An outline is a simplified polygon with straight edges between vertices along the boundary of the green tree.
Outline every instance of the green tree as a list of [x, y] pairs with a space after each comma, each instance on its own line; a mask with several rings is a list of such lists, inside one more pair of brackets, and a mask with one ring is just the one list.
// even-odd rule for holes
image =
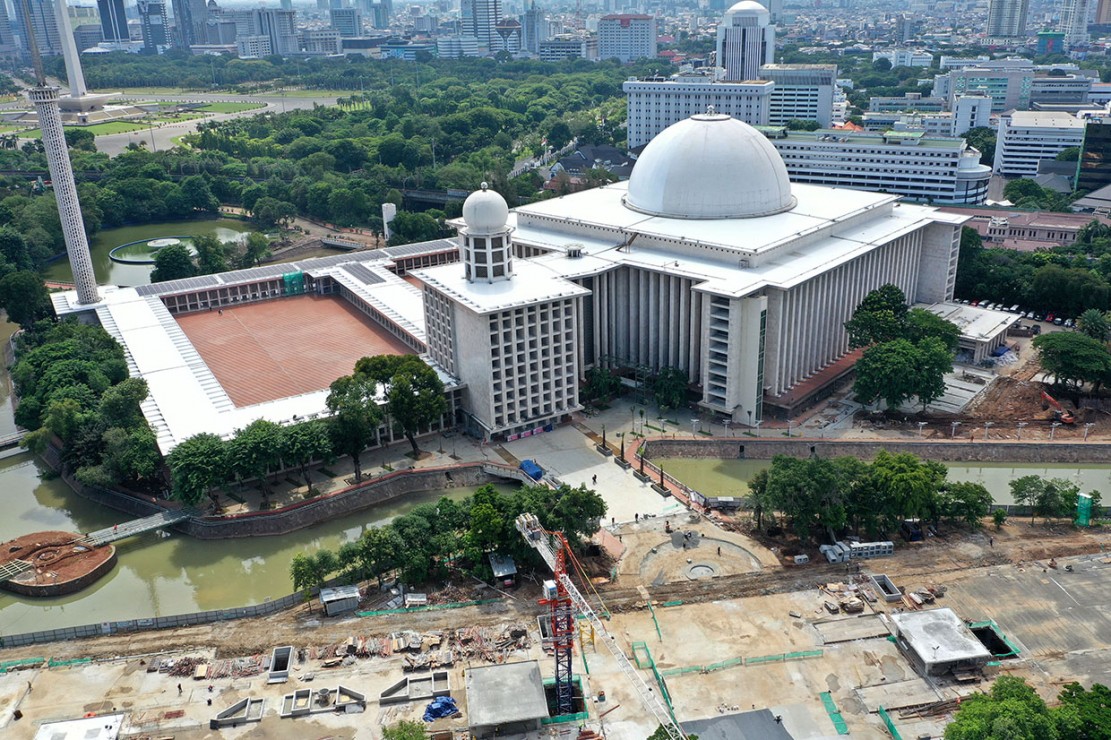
[[382, 732], [384, 740], [426, 740], [425, 726], [421, 723], [413, 721], [404, 720], [393, 725], [383, 728]]
[[1076, 723], [1073, 734], [1061, 736], [1083, 740], [1111, 740], [1111, 689], [1104, 685], [1096, 683], [1087, 691], [1080, 684], [1074, 682], [1063, 686], [1058, 698], [1061, 703], [1060, 711], [1066, 711], [1075, 715]]
[[982, 484], [967, 482], [946, 482], [940, 493], [940, 513], [953, 520], [961, 521], [972, 529], [979, 529], [982, 518], [987, 515], [993, 502], [992, 496]]
[[258, 232], [251, 232], [247, 237], [245, 243], [246, 247], [242, 261], [244, 267], [257, 266], [261, 266], [262, 262], [271, 256], [269, 239], [265, 235]]
[[227, 271], [229, 267], [225, 247], [214, 235], [197, 235], [192, 238], [192, 245], [196, 253], [198, 272], [202, 274], [215, 274]]
[[[671, 736], [661, 724], [654, 733], [647, 738], [647, 740], [670, 740]], [[698, 735], [689, 733], [685, 736], [690, 740], [698, 740]]]
[[151, 282], [155, 283], [191, 277], [197, 275], [197, 269], [193, 262], [192, 256], [186, 246], [181, 243], [164, 247], [156, 251], [154, 257], [154, 268], [151, 274]]
[[265, 196], [256, 199], [250, 209], [254, 223], [261, 228], [270, 229], [278, 226], [287, 228], [297, 214], [296, 208], [292, 203]]
[[908, 309], [905, 294], [894, 284], [886, 284], [869, 293], [855, 310], [852, 317], [845, 325], [849, 335], [851, 347], [857, 348], [890, 341], [900, 338], [905, 338], [905, 323]]
[[1053, 332], [1034, 337], [1033, 346], [1037, 352], [1042, 369], [1060, 381], [1074, 384], [1089, 382], [1097, 385], [1102, 384], [1111, 372], [1111, 351], [1101, 342], [1085, 334], [1077, 332]]
[[30, 328], [37, 321], [54, 315], [48, 292], [40, 276], [32, 271], [18, 271], [9, 273], [0, 279], [0, 303], [11, 321], [25, 328]]
[[821, 129], [821, 125], [819, 121], [810, 119], [791, 119], [786, 124], [786, 129], [794, 131], [815, 131]]
[[310, 420], [283, 428], [282, 452], [281, 456], [284, 461], [298, 466], [307, 486], [312, 490], [312, 484], [308, 471], [308, 465], [314, 460], [329, 461], [332, 455], [332, 443], [327, 422], [320, 420]]
[[95, 136], [91, 130], [69, 127], [64, 129], [64, 136], [66, 144], [70, 149], [79, 149], [92, 152], [96, 152], [95, 140]]
[[360, 482], [362, 473], [360, 455], [376, 439], [382, 416], [377, 399], [377, 383], [363, 375], [356, 374], [351, 376], [343, 376], [332, 383], [325, 403], [332, 415], [329, 421], [329, 430], [334, 451], [349, 455], [352, 459], [356, 482]]
[[918, 382], [920, 355], [917, 347], [908, 340], [900, 339], [869, 346], [855, 365], [856, 376], [853, 390], [858, 402], [868, 405], [882, 398], [890, 409], [897, 408], [915, 396], [919, 388]]
[[1067, 147], [1058, 153], [1055, 158], [1056, 161], [1065, 162], [1078, 162], [1080, 155], [1080, 147]]
[[1077, 329], [1082, 333], [1100, 342], [1105, 342], [1111, 334], [1111, 322], [1108, 318], [1108, 314], [1097, 309], [1088, 309], [1081, 314], [1077, 322]]
[[386, 398], [389, 412], [394, 422], [399, 425], [412, 447], [414, 456], [421, 453], [414, 437], [420, 430], [438, 422], [448, 409], [444, 386], [436, 371], [415, 355], [407, 355], [408, 360], [402, 363], [389, 380]]
[[608, 368], [595, 366], [586, 372], [582, 392], [583, 400], [594, 401], [606, 399], [617, 393], [621, 386], [621, 380]]
[[291, 580], [295, 591], [312, 590], [322, 587], [330, 575], [339, 569], [340, 564], [335, 554], [328, 550], [320, 550], [313, 554], [296, 554], [291, 562], [290, 569]]
[[997, 678], [989, 694], [977, 694], [964, 700], [945, 731], [945, 740], [1057, 740], [1061, 738], [1056, 721], [1045, 703], [1021, 678], [1005, 675]]
[[1044, 197], [1044, 190], [1038, 183], [1031, 179], [1025, 178], [1018, 178], [1007, 183], [1004, 189], [1004, 197], [1016, 204], [1024, 201], [1033, 200], [1039, 200]]
[[356, 557], [360, 568], [364, 573], [377, 579], [379, 586], [383, 584], [383, 579], [386, 574], [397, 567], [401, 553], [407, 548], [393, 527], [386, 527], [373, 527], [365, 531], [357, 542]]
[[236, 431], [234, 436], [227, 446], [227, 460], [230, 470], [241, 480], [257, 479], [264, 496], [268, 495], [269, 489], [268, 473], [279, 466], [283, 450], [284, 434], [281, 426], [268, 420], [259, 419]]
[[652, 391], [654, 400], [661, 409], [678, 409], [683, 407], [686, 401], [688, 392], [688, 379], [686, 373], [679, 368], [671, 367], [663, 367], [652, 381]]
[[99, 415], [105, 426], [129, 429], [147, 425], [140, 404], [148, 397], [149, 391], [146, 381], [140, 378], [127, 378], [120, 383], [105, 390], [99, 401]]
[[913, 308], [906, 313], [904, 336], [917, 344], [928, 338], [933, 338], [939, 340], [950, 355], [958, 350], [960, 335], [960, 329], [953, 323], [944, 319], [930, 311], [925, 309]]
[[209, 433], [201, 433], [188, 438], [173, 449], [168, 458], [171, 475], [173, 496], [187, 505], [198, 505], [214, 487], [223, 484], [229, 477], [229, 468], [227, 458], [227, 445], [219, 436]]
[[996, 509], [992, 511], [993, 523], [997, 531], [1000, 530], [1007, 519], [1007, 513], [1005, 509]]
[[978, 150], [981, 154], [980, 163], [989, 166], [993, 166], [994, 162], [994, 156], [997, 143], [997, 129], [990, 127], [976, 127], [962, 134], [968, 145]]

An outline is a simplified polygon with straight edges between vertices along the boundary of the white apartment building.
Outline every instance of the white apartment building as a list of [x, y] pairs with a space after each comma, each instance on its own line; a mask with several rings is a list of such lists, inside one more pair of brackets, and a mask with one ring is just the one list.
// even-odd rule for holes
[[1085, 132], [1085, 122], [1067, 113], [1043, 111], [1015, 111], [1008, 117], [1002, 117], [999, 122], [994, 167], [995, 173], [1003, 176], [1034, 178], [1037, 174], [1039, 160], [1053, 160], [1065, 148], [1082, 146]]
[[681, 75], [671, 79], [657, 78], [641, 80], [631, 79], [622, 84], [627, 97], [627, 142], [631, 149], [646, 144], [667, 127], [699, 113], [704, 113], [711, 105], [719, 114], [725, 114], [754, 126], [767, 125], [769, 121], [771, 96], [774, 83], [767, 81], [728, 82], [716, 81], [706, 75]]
[[893, 67], [928, 67], [932, 65], [934, 58], [933, 54], [925, 50], [905, 49], [891, 49], [873, 52], [872, 60], [887, 59]]
[[770, 99], [769, 121], [770, 125], [784, 125], [792, 120], [817, 120], [822, 127], [831, 126], [835, 82], [837, 78], [837, 65], [810, 64], [767, 64], [760, 68], [760, 79], [773, 81], [775, 85]]
[[332, 29], [301, 29], [301, 43], [304, 53], [312, 55], [337, 55], [341, 53], [342, 44], [340, 32]]
[[488, 48], [496, 42], [496, 24], [501, 18], [501, 5], [500, 0], [461, 0], [460, 6], [461, 24], [461, 35], [467, 35], [474, 36], [482, 46]]
[[963, 138], [931, 137], [920, 131], [852, 132], [841, 130], [821, 130], [813, 132], [792, 132], [780, 128], [764, 130], [784, 161], [791, 181], [896, 194], [912, 200], [942, 204], [981, 204], [985, 202], [992, 170], [979, 162], [981, 152], [968, 146]]
[[986, 36], [990, 38], [1012, 38], [1025, 36], [1026, 30], [1029, 0], [989, 0], [987, 24], [985, 30]]
[[333, 8], [329, 9], [331, 28], [339, 32], [342, 38], [356, 38], [362, 36], [362, 15], [359, 10], [352, 8]]
[[598, 23], [598, 55], [601, 60], [617, 59], [623, 63], [642, 58], [654, 58], [657, 54], [657, 41], [656, 20], [654, 16], [639, 14], [615, 14], [603, 16]]
[[437, 54], [439, 58], [455, 59], [463, 57], [477, 57], [480, 53], [478, 39], [470, 35], [460, 36], [439, 36], [436, 40]]
[[1025, 110], [1030, 108], [1035, 75], [1034, 65], [1027, 60], [999, 60], [984, 63], [980, 66], [971, 66], [953, 70], [947, 74], [935, 77], [932, 96], [948, 98], [950, 110], [957, 96], [969, 94], [989, 95], [993, 101], [993, 112], [998, 114], [1011, 109]]
[[236, 51], [239, 58], [244, 59], [259, 59], [273, 54], [270, 37], [266, 35], [259, 35], [241, 35], [236, 37]]
[[753, 0], [742, 0], [727, 10], [721, 23], [718, 27], [716, 50], [717, 65], [724, 68], [726, 81], [744, 81], [758, 79], [760, 66], [774, 62], [775, 38], [775, 26], [770, 24], [770, 13], [764, 6]]
[[1066, 75], [1036, 75], [1031, 86], [1031, 103], [1056, 104], [1077, 104], [1087, 102], [1092, 88], [1093, 78], [1085, 75], [1070, 74]]
[[1087, 45], [1090, 39], [1087, 28], [1091, 6], [1089, 0], [1064, 0], [1061, 6], [1061, 12], [1058, 30], [1065, 34], [1065, 45], [1069, 48]]
[[594, 60], [598, 60], [598, 41], [596, 37], [584, 37], [573, 35], [561, 35], [539, 42], [539, 57], [543, 61], [561, 61], [567, 59], [580, 58]]

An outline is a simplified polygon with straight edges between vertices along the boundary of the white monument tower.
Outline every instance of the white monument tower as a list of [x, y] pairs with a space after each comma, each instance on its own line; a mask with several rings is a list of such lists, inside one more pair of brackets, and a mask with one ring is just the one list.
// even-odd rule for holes
[[[92, 304], [100, 301], [79, 200], [67, 146], [65, 142], [59, 105], [59, 88], [47, 84], [33, 30], [28, 23], [28, 46], [31, 52], [37, 84], [28, 90], [27, 94], [36, 111], [56, 199], [68, 255], [80, 304]], [[56, 0], [56, 11], [64, 13], [64, 0]], [[30, 17], [27, 0], [22, 0], [25, 17]], [[63, 47], [66, 38], [73, 45], [73, 36], [63, 32]], [[70, 79], [74, 80], [73, 69], [67, 69]], [[59, 24], [59, 28], [68, 28], [68, 21]], [[79, 86], [85, 87], [82, 78]]]

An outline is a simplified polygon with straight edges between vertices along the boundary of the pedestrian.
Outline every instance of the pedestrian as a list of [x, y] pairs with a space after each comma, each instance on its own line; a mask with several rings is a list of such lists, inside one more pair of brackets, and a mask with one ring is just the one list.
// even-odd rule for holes
[[597, 481], [597, 476], [596, 474], [592, 476], [592, 485], [596, 485]]
[[777, 724], [782, 724], [782, 716], [780, 715], [776, 715], [775, 720]]
[[118, 524], [115, 524], [113, 527], [113, 531], [116, 532], [118, 532]]
[[717, 548], [717, 556], [721, 557], [721, 548], [719, 545]]
[[32, 692], [33, 689], [31, 681], [27, 681], [27, 691], [28, 693]]
[[639, 522], [639, 513], [635, 513], [635, 521]]
[[183, 693], [183, 688], [180, 682], [177, 686], [177, 689], [180, 697]]
[[223, 313], [222, 309], [219, 309], [218, 314], [222, 316], [223, 314]]
[[687, 544], [688, 544], [686, 540], [685, 539], [682, 546], [685, 551], [687, 548]]
[[611, 525], [614, 525], [615, 523], [615, 517], [611, 517]]
[[989, 537], [989, 547], [993, 547], [993, 537]]

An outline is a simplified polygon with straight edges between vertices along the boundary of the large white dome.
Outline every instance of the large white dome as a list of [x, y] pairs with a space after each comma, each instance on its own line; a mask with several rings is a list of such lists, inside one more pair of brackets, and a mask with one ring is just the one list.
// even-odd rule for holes
[[479, 190], [471, 193], [465, 201], [462, 208], [462, 216], [470, 234], [494, 234], [504, 230], [509, 212], [508, 206], [504, 198], [498, 192], [488, 189], [488, 183], [482, 182]]
[[634, 167], [624, 201], [627, 207], [640, 212], [672, 218], [701, 219], [745, 218], [770, 215], [793, 208], [797, 201], [792, 194], [788, 173], [779, 153], [763, 134], [745, 123], [727, 116], [711, 112], [693, 116], [670, 126], [655, 137], [646, 147]]

